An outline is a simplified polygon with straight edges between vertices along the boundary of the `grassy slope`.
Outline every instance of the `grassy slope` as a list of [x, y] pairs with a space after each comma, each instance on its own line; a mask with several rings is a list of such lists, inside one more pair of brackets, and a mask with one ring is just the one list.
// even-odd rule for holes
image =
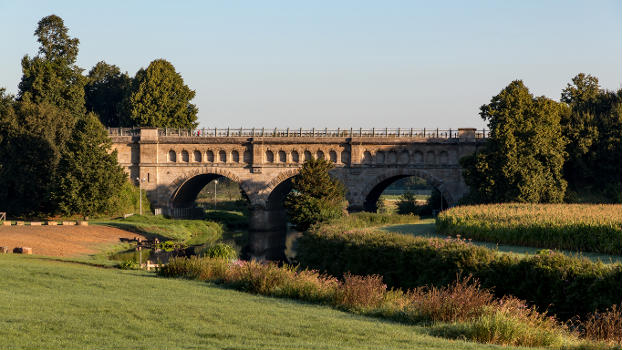
[[[380, 228], [382, 230], [389, 232], [394, 232], [426, 237], [435, 237], [446, 238], [448, 235], [441, 235], [436, 233], [435, 223], [434, 219], [422, 219], [419, 223], [409, 224], [391, 225]], [[529, 254], [533, 254], [544, 248], [537, 248], [521, 246], [505, 245], [498, 245], [494, 243], [484, 242], [472, 241], [473, 244], [486, 247], [492, 249], [496, 249], [500, 252], [505, 253], [509, 253], [522, 255]], [[599, 260], [605, 263], [622, 262], [622, 256], [610, 255], [586, 252], [580, 253], [569, 251], [560, 251], [563, 253], [570, 256], [581, 256], [595, 261]]]
[[110, 226], [144, 235], [149, 239], [156, 238], [160, 239], [161, 241], [168, 240], [182, 241], [188, 244], [200, 244], [214, 242], [221, 238], [223, 229], [221, 225], [216, 223], [203, 220], [190, 220], [168, 219], [161, 216], [146, 216], [134, 215], [125, 219], [119, 219], [97, 220], [93, 222], [94, 224]]
[[337, 311], [330, 308], [246, 294], [194, 281], [158, 278], [151, 273], [98, 268], [31, 257], [6, 255], [0, 257], [0, 333], [0, 347], [4, 349], [25, 348], [250, 348], [314, 348], [331, 349], [344, 348], [371, 349], [384, 348], [469, 349], [494, 348], [486, 345], [447, 340], [428, 336], [424, 327], [407, 326]]

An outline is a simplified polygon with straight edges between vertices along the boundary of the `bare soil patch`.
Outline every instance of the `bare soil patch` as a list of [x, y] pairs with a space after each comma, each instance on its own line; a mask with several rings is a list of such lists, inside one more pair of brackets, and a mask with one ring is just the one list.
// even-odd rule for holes
[[111, 227], [94, 225], [92, 226], [0, 226], [0, 246], [8, 246], [11, 250], [16, 247], [20, 247], [24, 246], [33, 248], [33, 254], [52, 256], [72, 256], [96, 253], [105, 245], [119, 243], [120, 238], [125, 238], [144, 237], [138, 234]]

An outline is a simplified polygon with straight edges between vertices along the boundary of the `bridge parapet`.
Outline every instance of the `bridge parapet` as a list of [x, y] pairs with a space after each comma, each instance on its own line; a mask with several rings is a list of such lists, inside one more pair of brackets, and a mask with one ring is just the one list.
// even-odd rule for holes
[[[291, 128], [282, 129], [276, 128], [272, 129], [260, 128], [204, 128], [200, 129], [158, 128], [157, 133], [158, 137], [240, 137], [253, 138], [257, 137], [272, 138], [320, 138], [325, 137], [390, 138], [446, 139], [464, 139], [468, 134], [468, 139], [484, 139], [488, 137], [488, 130], [484, 129], [478, 130], [471, 128], [445, 129], [429, 129], [401, 128], [339, 129], [314, 129]], [[134, 128], [108, 128], [109, 136], [128, 136], [132, 137], [141, 136], [141, 131], [146, 129]]]

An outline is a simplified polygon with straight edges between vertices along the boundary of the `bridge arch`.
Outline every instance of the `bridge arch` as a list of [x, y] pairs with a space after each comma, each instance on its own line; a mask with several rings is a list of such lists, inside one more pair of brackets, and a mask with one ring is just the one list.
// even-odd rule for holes
[[172, 183], [170, 187], [171, 189], [169, 200], [170, 206], [173, 208], [189, 208], [193, 206], [199, 192], [210, 182], [221, 177], [226, 177], [239, 185], [245, 197], [252, 201], [252, 200], [249, 196], [249, 190], [238, 176], [227, 170], [218, 168], [206, 168], [208, 169], [194, 171], [186, 174], [180, 177]]
[[380, 196], [387, 187], [399, 179], [412, 176], [420, 177], [428, 181], [429, 184], [441, 192], [443, 197], [450, 207], [456, 204], [456, 200], [453, 194], [448, 190], [444, 180], [428, 171], [422, 169], [404, 168], [394, 168], [368, 181], [363, 190], [362, 194], [364, 198], [363, 210], [368, 211], [376, 211], [377, 207], [376, 204]]

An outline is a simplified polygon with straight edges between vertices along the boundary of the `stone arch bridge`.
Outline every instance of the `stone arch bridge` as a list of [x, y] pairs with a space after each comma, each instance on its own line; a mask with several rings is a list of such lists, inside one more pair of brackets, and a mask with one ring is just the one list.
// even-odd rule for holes
[[306, 159], [319, 157], [328, 159], [336, 165], [331, 173], [343, 182], [347, 191], [346, 196], [351, 211], [375, 211], [377, 199], [385, 188], [399, 178], [415, 175], [424, 178], [440, 191], [449, 205], [455, 205], [467, 190], [459, 163], [460, 158], [474, 152], [482, 145], [486, 135], [485, 130], [466, 129], [445, 130], [407, 129], [310, 130], [294, 129], [279, 130], [251, 129], [213, 129], [191, 130], [147, 128], [133, 129], [110, 128], [109, 133], [120, 164], [125, 167], [131, 179], [142, 179], [142, 186], [154, 208], [162, 208], [170, 213], [176, 209], [192, 207], [199, 191], [209, 182], [217, 177], [224, 176], [238, 183], [251, 203], [251, 227], [259, 229], [269, 227], [271, 222], [277, 222], [275, 215], [284, 218], [283, 199], [291, 187], [291, 178], [295, 176]]

